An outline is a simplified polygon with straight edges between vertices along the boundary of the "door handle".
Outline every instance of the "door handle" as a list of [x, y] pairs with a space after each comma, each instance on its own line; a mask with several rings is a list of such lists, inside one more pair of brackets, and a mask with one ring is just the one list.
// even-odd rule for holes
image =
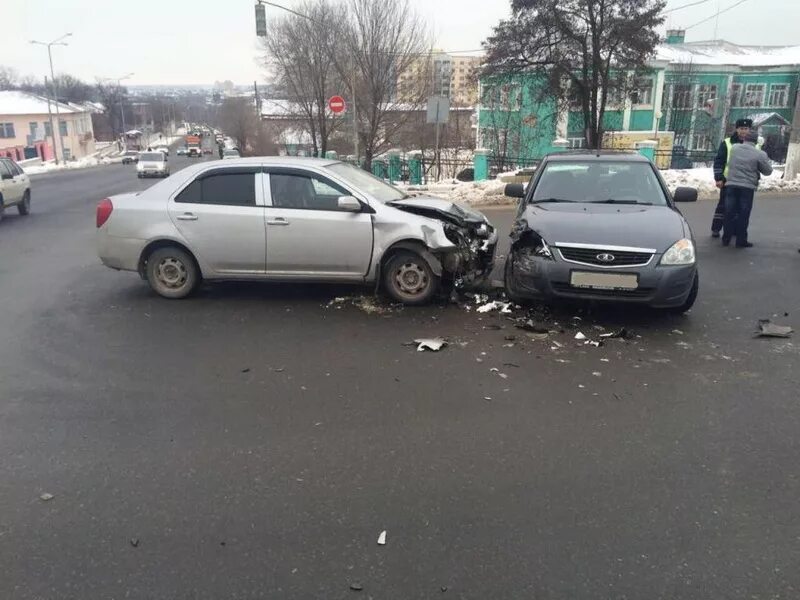
[[287, 226], [290, 224], [288, 220], [286, 218], [282, 217], [277, 217], [267, 220], [267, 225]]
[[191, 213], [183, 213], [183, 214], [176, 216], [177, 220], [191, 221], [198, 220], [198, 216], [195, 215]]

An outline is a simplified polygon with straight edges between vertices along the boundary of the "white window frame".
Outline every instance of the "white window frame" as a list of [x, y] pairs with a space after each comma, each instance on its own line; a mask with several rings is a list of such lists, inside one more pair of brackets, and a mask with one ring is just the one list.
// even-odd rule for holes
[[632, 103], [635, 106], [647, 106], [652, 104], [653, 92], [653, 78], [643, 78], [637, 82], [637, 85], [634, 91], [635, 97]]
[[[769, 107], [783, 108], [788, 107], [789, 84], [783, 83], [779, 84], [771, 84], [769, 94]], [[775, 102], [775, 95], [779, 93], [782, 97], [782, 102]]]
[[701, 109], [706, 107], [709, 102], [717, 98], [717, 84], [698, 84], [696, 94], [696, 107]]
[[[673, 98], [672, 107], [677, 110], [688, 110], [692, 108], [692, 86], [689, 84], [675, 84], [673, 91]], [[685, 102], [679, 102], [679, 99], [683, 99], [685, 96]], [[684, 87], [686, 90], [678, 90], [679, 87]]]
[[[766, 84], [760, 83], [753, 83], [749, 84], [746, 84], [744, 90], [742, 106], [747, 107], [763, 107], [764, 105], [766, 93]], [[760, 102], [755, 102], [753, 98], [760, 98]]]

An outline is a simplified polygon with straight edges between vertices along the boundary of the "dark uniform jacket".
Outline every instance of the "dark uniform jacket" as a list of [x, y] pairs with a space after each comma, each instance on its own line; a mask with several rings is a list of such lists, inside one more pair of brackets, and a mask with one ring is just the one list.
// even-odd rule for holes
[[[713, 165], [713, 172], [715, 181], [726, 181], [723, 173], [727, 164], [728, 158], [728, 147], [724, 138], [718, 148]], [[735, 131], [730, 137], [731, 143], [736, 144], [744, 142], [739, 137]]]

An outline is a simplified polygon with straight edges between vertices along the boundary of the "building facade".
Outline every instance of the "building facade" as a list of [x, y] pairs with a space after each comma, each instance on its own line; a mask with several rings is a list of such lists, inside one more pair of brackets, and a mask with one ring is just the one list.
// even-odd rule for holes
[[[790, 47], [741, 46], [722, 41], [686, 43], [682, 30], [671, 30], [650, 64], [649, 74], [638, 81], [629, 97], [609, 101], [603, 123], [607, 135], [626, 133], [650, 134], [650, 139], [661, 139], [659, 132], [670, 132], [674, 153], [703, 157], [713, 152], [739, 118], [751, 118], [764, 139], [764, 147], [775, 161], [785, 158], [790, 123], [800, 78], [800, 46]], [[477, 145], [511, 156], [538, 158], [553, 150], [552, 140], [563, 137], [571, 148], [586, 147], [582, 112], [575, 110], [559, 110], [554, 102], [542, 102], [533, 76], [523, 74], [498, 80], [481, 79], [481, 100], [478, 111]]]
[[[90, 108], [62, 102], [58, 104], [58, 116], [56, 112], [56, 104], [34, 94], [18, 91], [0, 91], [0, 155], [19, 160], [38, 158], [49, 160], [55, 157], [55, 149], [67, 160], [82, 158], [95, 152], [94, 135]], [[52, 113], [52, 122], [56, 130], [52, 130], [50, 117]]]
[[405, 71], [397, 76], [397, 98], [399, 102], [413, 102], [416, 98], [434, 95], [450, 98], [451, 103], [466, 106], [474, 105], [478, 95], [478, 84], [476, 72], [482, 60], [481, 56], [454, 55], [439, 51], [434, 52], [418, 59]]

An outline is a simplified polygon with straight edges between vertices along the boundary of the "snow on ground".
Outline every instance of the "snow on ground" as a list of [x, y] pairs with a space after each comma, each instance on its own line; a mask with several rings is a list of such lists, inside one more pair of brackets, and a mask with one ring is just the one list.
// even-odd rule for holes
[[[465, 204], [482, 205], [516, 204], [518, 199], [507, 197], [503, 194], [505, 183], [499, 180], [492, 180], [477, 182], [461, 182], [451, 180], [426, 185], [408, 186], [409, 192], [423, 193]], [[678, 187], [685, 186], [697, 188], [700, 197], [712, 197], [718, 195], [711, 168], [662, 170], [661, 174], [672, 192]], [[758, 192], [800, 192], [800, 176], [791, 182], [782, 179], [783, 173], [782, 169], [776, 168], [770, 176], [762, 177]]]

